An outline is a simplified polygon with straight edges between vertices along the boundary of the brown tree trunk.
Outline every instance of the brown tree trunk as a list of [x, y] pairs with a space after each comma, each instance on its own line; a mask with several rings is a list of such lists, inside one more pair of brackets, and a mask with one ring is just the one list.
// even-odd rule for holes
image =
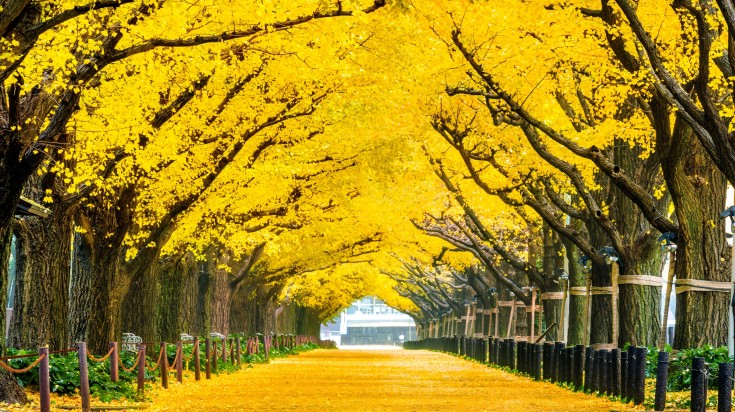
[[87, 341], [89, 328], [89, 321], [92, 305], [92, 265], [94, 261], [93, 251], [89, 246], [82, 234], [77, 233], [74, 237], [74, 252], [72, 258], [72, 266], [69, 293], [69, 304], [67, 328], [69, 337], [71, 342], [76, 342]]
[[[662, 141], [660, 145], [666, 154], [662, 166], [671, 195], [676, 208], [676, 214], [680, 227], [677, 242], [675, 269], [677, 279], [698, 279], [728, 282], [731, 262], [730, 250], [726, 242], [724, 226], [717, 218], [725, 207], [727, 180], [711, 161], [690, 129], [684, 122], [677, 119], [670, 146]], [[705, 344], [718, 346], [726, 344], [729, 292], [723, 292], [677, 291], [676, 320], [674, 347], [681, 349], [699, 347]]]
[[34, 348], [48, 344], [51, 350], [65, 349], [69, 343], [67, 332], [68, 296], [70, 275], [72, 220], [62, 207], [56, 207], [48, 218], [29, 217], [19, 220], [16, 233], [21, 258], [17, 264], [16, 279], [17, 283], [14, 304], [14, 314], [9, 345], [19, 348]]
[[[12, 232], [9, 224], [4, 227], [0, 225], [0, 292], [0, 309], [0, 325], [2, 325], [3, 333], [0, 333], [0, 353], [4, 354], [6, 346], [4, 332], [7, 301], [7, 295], [6, 293], [8, 286], [7, 282], [8, 278], [8, 265], [11, 253], [11, 244]], [[15, 403], [27, 403], [27, 398], [25, 392], [18, 384], [13, 375], [3, 370], [0, 370], [0, 402]]]
[[[230, 286], [230, 275], [229, 271], [221, 268], [215, 268], [212, 287], [211, 312], [211, 326], [212, 330], [226, 335], [230, 332], [230, 313], [233, 300], [232, 290]], [[227, 263], [226, 260], [220, 263]]]

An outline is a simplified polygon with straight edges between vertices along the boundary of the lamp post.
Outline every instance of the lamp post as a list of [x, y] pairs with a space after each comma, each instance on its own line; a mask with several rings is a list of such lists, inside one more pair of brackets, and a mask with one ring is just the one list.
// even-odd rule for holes
[[731, 282], [732, 284], [730, 298], [730, 302], [731, 310], [728, 315], [728, 352], [731, 359], [735, 354], [735, 274], [735, 206], [730, 206], [719, 215], [722, 219], [729, 217], [731, 225], [730, 225], [732, 237], [732, 257]]
[[610, 246], [602, 247], [598, 252], [604, 257], [607, 264], [611, 266], [611, 298], [612, 320], [612, 339], [614, 347], [618, 347], [619, 329], [618, 296], [619, 257], [616, 251]]
[[[490, 321], [488, 325], [488, 336], [498, 337], [498, 322], [499, 318], [498, 313], [493, 314], [491, 311], [490, 316]], [[490, 301], [495, 306], [494, 311], [498, 311], [497, 300], [497, 289], [494, 287], [492, 287], [487, 290], [487, 294]]]
[[673, 279], [675, 275], [675, 252], [677, 249], [676, 241], [677, 237], [676, 233], [670, 232], [665, 232], [660, 235], [657, 241], [662, 242], [662, 249], [664, 250], [669, 261], [669, 266], [664, 297], [664, 308], [661, 329], [659, 339], [659, 350], [664, 352], [666, 341], [666, 337], [670, 299], [673, 283]]
[[582, 255], [578, 262], [582, 268], [586, 275], [586, 290], [585, 297], [586, 295], [585, 308], [585, 315], [584, 334], [583, 343], [585, 346], [589, 345], [590, 331], [591, 298], [591, 261], [589, 257], [585, 255]]
[[566, 323], [566, 304], [568, 288], [569, 280], [569, 274], [563, 269], [556, 268], [554, 271], [555, 276], [557, 279], [553, 281], [558, 283], [562, 289], [563, 296], [561, 306], [561, 318], [559, 324], [559, 330], [558, 335], [560, 340], [566, 341], [564, 334], [565, 327]]

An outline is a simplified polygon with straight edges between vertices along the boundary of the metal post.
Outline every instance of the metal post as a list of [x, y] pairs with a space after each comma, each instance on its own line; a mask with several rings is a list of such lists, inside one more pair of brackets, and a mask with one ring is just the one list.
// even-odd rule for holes
[[112, 382], [117, 382], [119, 378], [119, 367], [118, 363], [119, 361], [118, 342], [110, 342], [110, 347], [114, 349], [110, 357], [110, 378]]
[[40, 408], [41, 412], [50, 412], [50, 385], [49, 362], [49, 351], [48, 347], [40, 347], [38, 351], [39, 356], [44, 356], [39, 365], [39, 381], [40, 403]]

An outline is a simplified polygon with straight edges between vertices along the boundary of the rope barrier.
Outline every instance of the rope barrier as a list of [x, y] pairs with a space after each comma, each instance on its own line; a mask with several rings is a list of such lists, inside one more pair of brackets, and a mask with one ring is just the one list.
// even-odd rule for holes
[[0, 368], [4, 369], [10, 373], [19, 374], [24, 373], [29, 371], [38, 365], [46, 356], [46, 354], [41, 354], [35, 361], [25, 368], [21, 369], [17, 369], [13, 368], [9, 365], [1, 361], [0, 362]]
[[138, 352], [138, 357], [137, 355], [136, 360], [134, 363], [130, 368], [126, 368], [123, 363], [122, 358], [119, 358], [119, 364], [121, 368], [125, 371], [129, 373], [133, 371], [138, 365], [140, 360], [140, 352]]
[[163, 347], [159, 352], [159, 356], [153, 368], [151, 368], [146, 365], [146, 369], [150, 372], [154, 372], [161, 364], [162, 357], [165, 351], [165, 347]]
[[88, 349], [86, 350], [86, 354], [89, 359], [95, 362], [103, 362], [109, 358], [113, 352], [114, 351], [114, 347], [112, 347], [108, 352], [108, 353], [100, 358], [98, 358], [92, 355]]
[[182, 349], [180, 351], [178, 346], [177, 349], [175, 357], [170, 367], [169, 366], [169, 370], [175, 370], [176, 368], [177, 363], [179, 359], [179, 356], [181, 356]]

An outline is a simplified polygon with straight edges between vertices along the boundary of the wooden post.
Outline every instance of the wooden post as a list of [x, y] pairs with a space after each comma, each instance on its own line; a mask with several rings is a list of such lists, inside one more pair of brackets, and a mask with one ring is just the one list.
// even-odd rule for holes
[[146, 348], [145, 344], [139, 344], [138, 360], [137, 371], [138, 372], [137, 377], [137, 388], [139, 392], [143, 392], [144, 390], [145, 372], [146, 368], [145, 361], [145, 356]]
[[176, 365], [176, 374], [178, 384], [183, 382], [183, 346], [181, 341], [179, 340], [177, 344], [177, 350], [179, 354]]
[[212, 344], [212, 340], [208, 338], [204, 341], [204, 359], [206, 363], [204, 368], [204, 372], [207, 379], [212, 379], [212, 365], [210, 364], [209, 355], [210, 345]]
[[530, 340], [527, 342], [531, 343], [535, 342], [535, 319], [536, 303], [536, 299], [537, 293], [535, 287], [532, 292], [531, 301], [531, 311], [530, 316], [531, 314]]
[[217, 368], [217, 363], [219, 354], [218, 353], [218, 348], [217, 341], [213, 339], [212, 344], [213, 346], [212, 353], [207, 355], [210, 356], [211, 362], [211, 369], [216, 372]]
[[119, 357], [118, 342], [110, 342], [110, 347], [114, 349], [110, 357], [110, 378], [112, 382], [117, 382], [119, 379]]
[[80, 386], [79, 390], [82, 406], [82, 412], [88, 412], [91, 410], [90, 399], [89, 376], [88, 371], [86, 342], [77, 342], [77, 353], [79, 368]]
[[516, 302], [516, 296], [513, 296], [513, 298], [508, 323], [508, 327], [506, 333], [506, 338], [510, 338], [511, 337], [511, 333], [512, 327], [514, 323], [515, 314]]
[[586, 295], [585, 308], [584, 332], [583, 343], [585, 345], [589, 345], [590, 341], [590, 335], [591, 301], [591, 288], [592, 278], [591, 274], [588, 270], [586, 280], [586, 288], [585, 297]]
[[39, 356], [44, 356], [39, 365], [39, 381], [40, 403], [40, 412], [50, 412], [50, 386], [49, 363], [49, 352], [48, 347], [42, 347], [38, 349]]
[[616, 261], [612, 263], [612, 271], [611, 275], [612, 293], [611, 299], [612, 319], [612, 339], [613, 347], [616, 348], [618, 347], [619, 333], [619, 322], [618, 299], [619, 292], [618, 288], [619, 268], [619, 263]]
[[236, 339], [236, 357], [237, 365], [240, 366], [241, 366], [241, 338], [238, 336]]
[[161, 342], [161, 362], [159, 366], [161, 375], [161, 381], [163, 388], [168, 389], [169, 385], [168, 378], [168, 359], [166, 346], [166, 342]]
[[222, 339], [222, 350], [221, 354], [222, 358], [222, 362], [225, 363], [227, 362], [227, 356], [226, 352], [227, 346], [227, 338], [225, 335]]
[[200, 345], [199, 338], [195, 336], [194, 343], [194, 355], [193, 353], [194, 358], [195, 376], [195, 380], [198, 381], [201, 379], [200, 356]]

